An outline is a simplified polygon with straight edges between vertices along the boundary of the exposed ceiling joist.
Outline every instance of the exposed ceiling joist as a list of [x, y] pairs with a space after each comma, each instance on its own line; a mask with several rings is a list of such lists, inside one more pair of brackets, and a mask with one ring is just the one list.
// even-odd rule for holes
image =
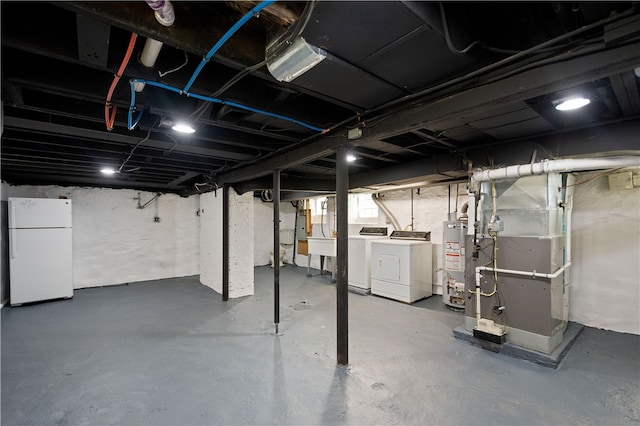
[[265, 160], [255, 165], [240, 167], [218, 175], [219, 183], [233, 183], [263, 176], [276, 169], [284, 170], [290, 167], [328, 155], [342, 145], [365, 146], [370, 142], [425, 127], [432, 122], [471, 115], [477, 111], [501, 105], [517, 102], [577, 85], [599, 78], [603, 78], [634, 68], [640, 61], [640, 41], [632, 44], [602, 51], [598, 51], [530, 69], [495, 82], [477, 87], [434, 101], [426, 102], [402, 109], [376, 123], [371, 127], [363, 127], [363, 137], [354, 141], [348, 141], [344, 135], [332, 135], [313, 140], [304, 145]]

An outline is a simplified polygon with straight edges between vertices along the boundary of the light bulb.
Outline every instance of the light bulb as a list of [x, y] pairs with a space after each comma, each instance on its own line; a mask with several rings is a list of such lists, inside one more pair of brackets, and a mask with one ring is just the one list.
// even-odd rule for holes
[[581, 97], [575, 97], [577, 98], [572, 98], [565, 100], [561, 102], [555, 106], [556, 110], [562, 111], [566, 111], [578, 109], [584, 107], [590, 103], [590, 99]]

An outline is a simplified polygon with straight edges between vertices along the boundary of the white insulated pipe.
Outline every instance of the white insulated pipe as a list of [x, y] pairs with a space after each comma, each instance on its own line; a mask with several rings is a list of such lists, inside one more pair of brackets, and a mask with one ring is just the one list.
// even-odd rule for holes
[[604, 169], [620, 167], [629, 167], [640, 166], [640, 156], [617, 156], [613, 157], [572, 159], [547, 160], [537, 163], [515, 165], [494, 169], [490, 169], [474, 172], [471, 179], [471, 183], [509, 178], [513, 178], [550, 173], [554, 172], [563, 173], [575, 171], [584, 171]]
[[151, 68], [154, 66], [163, 45], [163, 43], [159, 41], [155, 40], [151, 38], [147, 38], [142, 53], [140, 57], [140, 62], [146, 67]]
[[[150, 8], [154, 10], [154, 15], [157, 21], [162, 25], [166, 27], [169, 27], [173, 25], [175, 21], [175, 14], [174, 9], [169, 0], [146, 0], [146, 2]], [[153, 68], [164, 43], [147, 37], [140, 59], [141, 64], [148, 68]], [[137, 81], [134, 85], [134, 90], [139, 93], [143, 91], [145, 84]]]

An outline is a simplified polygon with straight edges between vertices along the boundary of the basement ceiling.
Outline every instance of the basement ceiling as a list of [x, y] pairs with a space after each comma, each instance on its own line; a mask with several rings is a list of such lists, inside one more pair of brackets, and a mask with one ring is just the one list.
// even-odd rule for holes
[[[639, 78], [634, 72], [640, 65], [640, 13], [632, 2], [451, 2], [345, 1], [275, 2], [251, 18], [219, 48], [182, 95], [203, 57], [257, 2], [174, 2], [175, 22], [170, 28], [160, 25], [146, 1], [120, 2], [2, 2], [2, 180], [12, 184], [50, 184], [139, 189], [188, 195], [231, 183], [240, 191], [270, 188], [269, 174], [275, 169], [283, 171], [283, 189], [294, 191], [325, 191], [335, 187], [335, 150], [346, 146], [357, 159], [349, 165], [352, 188], [388, 188], [412, 182], [443, 184], [463, 179], [470, 164], [494, 165], [502, 153], [506, 161], [533, 154], [542, 157], [638, 149], [636, 137], [593, 141], [593, 129], [637, 135], [640, 110]], [[298, 36], [326, 52], [326, 59], [289, 83], [273, 79], [265, 64], [266, 45], [283, 34], [291, 40]], [[558, 100], [578, 93], [590, 97], [591, 103], [583, 109], [564, 114], [553, 108]], [[164, 43], [153, 68], [144, 67], [139, 58], [148, 37]], [[106, 95], [135, 32], [136, 38], [131, 57], [109, 103]], [[197, 128], [194, 134], [180, 135], [169, 124], [186, 118]], [[143, 92], [131, 92], [131, 79], [147, 80]], [[112, 131], [107, 129], [104, 104], [115, 118]], [[362, 136], [353, 140], [346, 137], [351, 129], [360, 129]], [[140, 122], [129, 130], [129, 109]], [[119, 172], [108, 177], [98, 171], [106, 166]], [[544, 152], [547, 140], [554, 140], [554, 153]], [[196, 97], [218, 98], [215, 104]]]

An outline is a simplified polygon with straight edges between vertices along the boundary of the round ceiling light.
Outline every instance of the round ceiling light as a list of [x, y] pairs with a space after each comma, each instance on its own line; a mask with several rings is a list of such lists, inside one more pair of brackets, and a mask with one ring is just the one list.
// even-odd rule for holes
[[568, 99], [562, 101], [555, 106], [555, 109], [561, 111], [568, 111], [578, 109], [584, 107], [590, 103], [590, 99], [582, 97], [576, 97]]
[[191, 126], [185, 123], [177, 123], [171, 127], [175, 131], [182, 133], [190, 134], [195, 132], [196, 130]]
[[352, 162], [356, 160], [356, 157], [352, 154], [348, 154], [346, 159], [348, 163], [349, 162]]
[[106, 175], [112, 175], [116, 173], [116, 171], [115, 170], [111, 168], [106, 167], [101, 169], [100, 168], [100, 172]]

